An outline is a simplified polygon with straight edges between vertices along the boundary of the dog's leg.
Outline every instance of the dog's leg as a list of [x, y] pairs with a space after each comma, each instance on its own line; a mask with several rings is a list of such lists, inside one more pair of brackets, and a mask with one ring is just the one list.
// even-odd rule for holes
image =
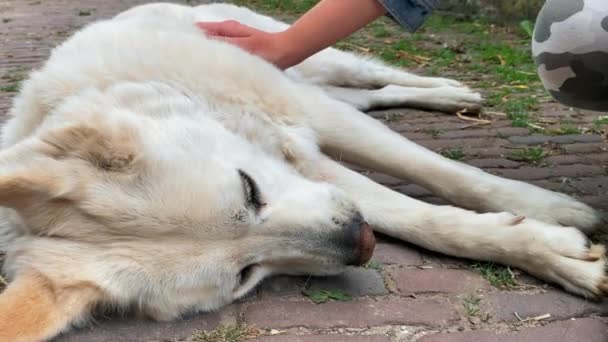
[[20, 273], [16, 278], [0, 296], [0, 341], [28, 342], [33, 341], [43, 341], [53, 337], [68, 327], [70, 323], [77, 321], [87, 315], [93, 304], [99, 300], [100, 294], [98, 289], [87, 283], [82, 283], [66, 285], [57, 284], [38, 272], [29, 271]]
[[336, 99], [350, 104], [362, 111], [366, 111], [378, 107], [411, 107], [448, 112], [456, 112], [465, 109], [469, 112], [478, 112], [481, 108], [482, 99], [480, 95], [464, 87], [448, 87], [424, 88], [406, 87], [393, 85], [389, 85], [380, 89], [361, 89], [327, 86], [323, 87], [330, 96]]
[[565, 195], [549, 191], [520, 181], [510, 180], [492, 175], [472, 166], [445, 158], [406, 139], [379, 122], [358, 111], [348, 104], [319, 97], [316, 101], [315, 111], [310, 111], [309, 123], [315, 130], [323, 150], [336, 157], [404, 179], [408, 179], [425, 187], [436, 194], [460, 206], [485, 212], [501, 212], [506, 211], [551, 223], [577, 227], [589, 233], [603, 222], [596, 210]]
[[434, 206], [408, 197], [377, 184], [366, 177], [347, 168], [326, 157], [319, 164], [318, 173], [315, 178], [335, 184], [347, 192], [354, 199], [366, 220], [378, 231], [432, 250], [455, 256], [497, 262], [517, 267], [546, 280], [557, 283], [572, 292], [585, 296], [594, 297], [608, 293], [608, 280], [605, 275], [605, 266], [604, 247], [599, 245], [590, 245], [585, 236], [576, 228], [552, 226], [542, 222], [517, 216], [507, 212], [481, 214], [450, 206]]
[[478, 112], [481, 108], [482, 99], [480, 95], [459, 83], [450, 79], [418, 76], [380, 62], [350, 53], [330, 48], [322, 51], [311, 57], [301, 64], [286, 72], [296, 79], [302, 79], [306, 82], [316, 84], [324, 88], [333, 97], [356, 106], [359, 110], [367, 110], [373, 107], [386, 107], [409, 106], [448, 112], [454, 112], [465, 109], [470, 112]]
[[446, 87], [464, 87], [459, 81], [443, 78], [418, 76], [398, 68], [389, 66], [382, 62], [369, 57], [365, 57], [333, 48], [328, 48], [310, 57], [306, 60], [293, 68], [301, 77], [310, 82], [320, 85], [360, 88], [380, 88], [390, 85], [397, 85], [407, 87], [425, 88]]

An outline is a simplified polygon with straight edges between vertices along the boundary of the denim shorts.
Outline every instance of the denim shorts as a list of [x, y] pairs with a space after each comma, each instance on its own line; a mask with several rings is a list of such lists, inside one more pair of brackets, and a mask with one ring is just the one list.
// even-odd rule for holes
[[402, 26], [410, 32], [414, 32], [423, 24], [427, 17], [431, 14], [432, 10], [439, 8], [440, 0], [378, 0], [386, 9], [390, 17], [391, 17]]

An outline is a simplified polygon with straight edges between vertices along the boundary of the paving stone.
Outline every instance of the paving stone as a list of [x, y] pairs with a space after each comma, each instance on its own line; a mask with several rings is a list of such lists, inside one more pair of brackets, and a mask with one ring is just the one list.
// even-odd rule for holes
[[585, 193], [604, 193], [608, 192], [608, 177], [594, 177], [592, 178], [584, 178], [572, 180], [571, 185], [578, 190]]
[[538, 145], [550, 142], [560, 144], [587, 143], [593, 143], [602, 142], [603, 140], [600, 135], [582, 134], [578, 134], [574, 135], [569, 135], [549, 136], [541, 135], [519, 136], [513, 136], [508, 138], [509, 142], [520, 145]]
[[381, 325], [415, 325], [444, 326], [459, 319], [458, 314], [449, 302], [437, 300], [417, 300], [406, 298], [375, 299], [367, 299], [350, 302], [329, 302], [318, 305], [308, 301], [263, 301], [250, 304], [244, 311], [244, 319], [245, 323], [263, 327], [281, 328], [298, 327], [319, 328], [344, 327], [362, 328]]
[[517, 169], [488, 169], [494, 174], [513, 179], [517, 179], [527, 181], [559, 177], [584, 177], [603, 174], [603, 167], [599, 165], [559, 165], [554, 167], [521, 167]]
[[528, 328], [522, 330], [518, 332], [502, 334], [498, 334], [494, 332], [481, 330], [456, 333], [442, 333], [426, 336], [420, 339], [420, 342], [576, 342], [604, 342], [608, 341], [608, 326], [599, 320], [586, 318], [584, 319], [571, 320], [552, 323], [542, 327]]
[[431, 269], [399, 269], [395, 268], [390, 270], [390, 274], [392, 278], [397, 284], [399, 292], [406, 295], [414, 293], [458, 293], [473, 292], [480, 289], [487, 289], [491, 288], [490, 284], [478, 274], [474, 272], [466, 270], [442, 269], [437, 268]]
[[577, 193], [581, 191], [571, 185], [571, 181], [565, 178], [554, 178], [549, 180], [545, 179], [530, 181], [528, 183], [550, 190], [568, 194], [573, 193]]
[[[598, 164], [600, 165], [604, 165], [608, 164], [608, 153], [588, 153], [590, 154], [585, 154], [584, 157], [590, 161], [592, 163]], [[605, 150], [606, 151], [608, 151], [608, 144]]]
[[193, 316], [179, 320], [180, 319], [170, 322], [158, 322], [147, 320], [131, 318], [116, 318], [108, 320], [98, 320], [99, 324], [94, 326], [82, 328], [71, 332], [65, 335], [57, 337], [53, 342], [138, 342], [176, 340], [188, 338], [197, 330], [213, 330], [221, 323], [221, 314], [217, 313], [207, 313]]
[[358, 267], [350, 267], [342, 274], [337, 276], [327, 277], [315, 277], [310, 279], [309, 287], [311, 290], [320, 289], [340, 289], [353, 296], [376, 295], [381, 295], [387, 293], [382, 276], [379, 272], [373, 269], [369, 269]]
[[386, 336], [374, 335], [358, 336], [336, 335], [310, 335], [306, 336], [290, 335], [277, 335], [271, 336], [259, 337], [254, 340], [257, 342], [388, 342], [391, 340]]
[[587, 159], [583, 156], [575, 155], [556, 155], [545, 158], [544, 161], [545, 162], [551, 165], [562, 164], [560, 165], [574, 164], [585, 163]]
[[442, 139], [450, 138], [450, 139], [454, 138], [479, 137], [496, 137], [505, 134], [495, 129], [472, 129], [470, 130], [455, 130], [440, 132], [439, 135]]
[[422, 265], [423, 261], [419, 251], [414, 247], [405, 243], [378, 242], [376, 246], [372, 259], [383, 264], [396, 264], [414, 266]]
[[313, 290], [324, 290], [339, 289], [353, 296], [378, 295], [386, 294], [387, 290], [385, 288], [383, 279], [379, 272], [373, 269], [368, 269], [360, 267], [348, 267], [343, 274], [329, 277], [308, 277], [278, 276], [267, 279], [260, 285], [258, 291], [261, 296], [269, 296], [294, 295], [299, 294], [306, 288]]
[[516, 168], [523, 164], [522, 163], [502, 158], [488, 158], [484, 159], [477, 159], [467, 160], [467, 164], [475, 166], [481, 168]]
[[589, 205], [598, 210], [603, 211], [601, 210], [607, 211], [608, 209], [608, 193], [607, 193], [603, 195], [593, 196], [578, 196], [577, 199]]
[[415, 141], [427, 148], [435, 151], [439, 149], [468, 148], [483, 148], [503, 146], [504, 142], [501, 138], [472, 138], [470, 139], [439, 139], [433, 140]]
[[488, 297], [487, 302], [494, 311], [494, 317], [499, 320], [508, 321], [517, 321], [518, 319], [514, 314], [516, 311], [522, 319], [529, 317], [535, 317], [546, 314], [551, 314], [551, 320], [585, 316], [591, 314], [608, 314], [608, 301], [597, 303], [586, 300], [558, 290], [552, 290], [542, 294], [531, 295], [514, 292], [506, 292], [498, 293]]
[[608, 145], [605, 143], [577, 143], [571, 144], [561, 146], [561, 148], [565, 150], [566, 153], [574, 153], [572, 154], [581, 153], [591, 153], [604, 152], [608, 151]]
[[503, 146], [493, 146], [491, 147], [467, 148], [463, 148], [463, 153], [464, 151], [465, 156], [472, 158], [479, 158], [502, 157], [509, 154], [514, 150], [508, 149]]
[[524, 136], [530, 133], [528, 128], [509, 127], [506, 127], [497, 130], [498, 134], [502, 136]]
[[258, 291], [261, 296], [282, 296], [300, 294], [305, 287], [309, 277], [289, 276], [283, 275], [279, 275], [269, 278], [265, 279], [258, 287]]

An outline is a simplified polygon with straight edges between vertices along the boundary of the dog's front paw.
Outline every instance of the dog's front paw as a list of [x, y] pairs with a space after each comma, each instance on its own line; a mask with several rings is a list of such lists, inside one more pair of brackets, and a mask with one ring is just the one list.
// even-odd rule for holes
[[439, 87], [466, 87], [464, 84], [458, 81], [452, 79], [437, 77], [425, 77], [424, 79], [427, 86], [428, 87], [434, 87], [432, 88]]
[[480, 93], [476, 92], [465, 86], [458, 87], [449, 86], [437, 88], [437, 92], [434, 97], [435, 104], [438, 109], [445, 112], [449, 112], [453, 113], [461, 111], [465, 111], [471, 113], [477, 113], [481, 110], [483, 98]]
[[528, 219], [515, 225], [512, 229], [520, 229], [528, 227], [532, 233], [527, 236], [523, 243], [526, 249], [524, 258], [522, 258], [519, 267], [543, 279], [560, 285], [569, 292], [588, 298], [596, 299], [608, 295], [608, 279], [606, 273], [606, 258], [604, 245], [592, 245], [584, 234], [576, 228], [570, 227], [548, 227], [546, 223]]
[[481, 214], [476, 217], [476, 221], [470, 221], [474, 224], [491, 227], [488, 233], [500, 241], [496, 247], [499, 251], [496, 261], [519, 268], [537, 277], [559, 285], [569, 292], [589, 298], [598, 298], [608, 295], [608, 279], [606, 273], [606, 259], [604, 245], [592, 245], [584, 233], [573, 227], [562, 227], [511, 213], [502, 212]]
[[538, 220], [556, 225], [575, 227], [588, 234], [606, 225], [606, 221], [602, 214], [585, 204], [567, 195], [551, 191], [522, 182], [501, 180], [501, 183], [489, 200], [493, 202], [494, 210], [498, 209], [533, 218]]

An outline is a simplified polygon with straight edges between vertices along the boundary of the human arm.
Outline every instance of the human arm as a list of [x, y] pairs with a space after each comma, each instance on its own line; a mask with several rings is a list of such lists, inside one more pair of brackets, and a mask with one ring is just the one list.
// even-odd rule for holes
[[384, 6], [377, 0], [323, 0], [297, 20], [293, 25], [286, 30], [279, 32], [266, 32], [242, 24], [235, 21], [229, 21], [214, 23], [204, 22], [196, 24], [210, 35], [232, 43], [271, 62], [281, 69], [285, 69], [297, 64], [321, 50], [352, 34], [370, 22], [386, 13]]

